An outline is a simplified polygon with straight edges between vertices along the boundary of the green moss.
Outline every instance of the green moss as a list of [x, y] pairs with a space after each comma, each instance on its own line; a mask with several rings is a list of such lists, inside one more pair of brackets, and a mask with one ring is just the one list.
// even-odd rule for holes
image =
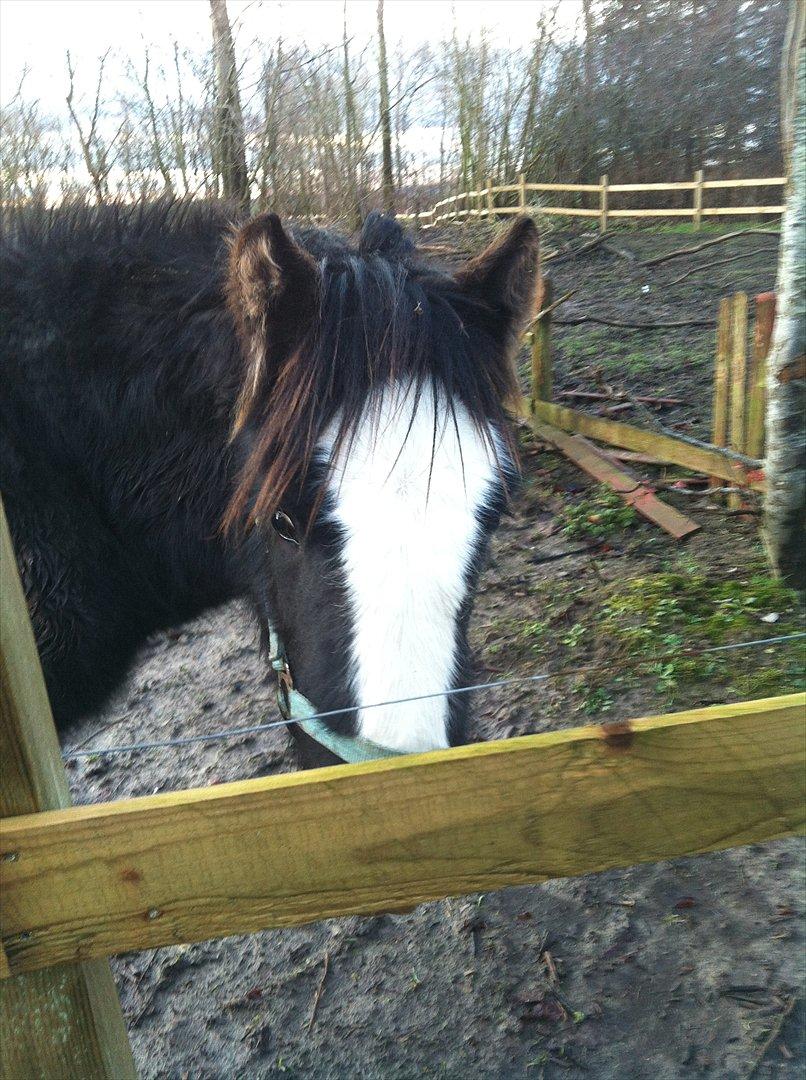
[[565, 535], [572, 538], [580, 538], [589, 537], [603, 539], [632, 526], [636, 520], [636, 513], [610, 488], [601, 485], [590, 496], [564, 506], [560, 515], [563, 523], [562, 530]]

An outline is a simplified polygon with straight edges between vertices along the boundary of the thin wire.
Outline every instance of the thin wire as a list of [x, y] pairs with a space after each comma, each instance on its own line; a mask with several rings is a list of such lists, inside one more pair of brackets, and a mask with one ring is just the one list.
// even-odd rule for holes
[[[63, 760], [73, 760], [81, 758], [184, 746], [202, 743], [211, 743], [244, 736], [257, 734], [302, 721], [294, 719], [275, 721], [247, 727], [191, 736], [137, 743], [106, 748], [94, 748], [79, 750], [67, 750], [62, 754]], [[361, 706], [361, 710], [377, 708], [450, 696], [521, 683], [534, 683], [599, 670], [598, 666], [526, 676], [517, 676], [449, 690], [374, 703]], [[777, 644], [806, 637], [806, 631], [785, 635], [699, 649], [683, 649], [683, 655], [701, 655], [746, 648]], [[328, 719], [356, 711], [356, 706], [325, 711], [303, 718], [307, 721]], [[681, 654], [677, 653], [658, 656], [642, 663], [675, 658]]]

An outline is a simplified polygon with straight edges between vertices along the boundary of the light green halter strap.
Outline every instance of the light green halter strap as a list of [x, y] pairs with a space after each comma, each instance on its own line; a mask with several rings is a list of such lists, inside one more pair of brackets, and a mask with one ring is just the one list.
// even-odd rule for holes
[[278, 676], [277, 699], [281, 715], [290, 723], [294, 723], [311, 738], [343, 761], [351, 764], [392, 757], [403, 756], [402, 752], [381, 746], [360, 736], [351, 736], [338, 733], [330, 729], [323, 720], [317, 718], [317, 711], [311, 701], [293, 687], [285, 651], [276, 632], [271, 626], [269, 630], [271, 663]]

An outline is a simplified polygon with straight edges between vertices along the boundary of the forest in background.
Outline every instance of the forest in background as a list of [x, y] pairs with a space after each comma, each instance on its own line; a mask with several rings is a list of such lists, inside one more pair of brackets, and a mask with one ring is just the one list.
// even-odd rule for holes
[[[377, 4], [377, 31], [371, 44], [360, 48], [351, 34], [351, 5], [345, 2], [343, 39], [318, 48], [276, 40], [233, 40], [225, 0], [212, 0], [210, 49], [194, 53], [179, 41], [142, 43], [125, 58], [99, 57], [94, 70], [79, 70], [69, 54], [65, 55], [65, 109], [52, 115], [28, 92], [26, 76], [1, 110], [0, 199], [4, 205], [84, 193], [99, 201], [160, 196], [227, 197], [257, 210], [270, 206], [286, 215], [355, 222], [375, 205], [397, 210], [425, 208], [442, 195], [483, 185], [487, 176], [503, 182], [521, 173], [534, 182], [595, 182], [606, 171], [613, 183], [687, 180], [702, 166], [710, 179], [781, 174], [778, 73], [788, 9], [787, 0], [582, 0], [580, 23], [570, 33], [556, 3], [535, 3], [533, 39], [517, 50], [501, 48], [485, 30], [456, 24], [449, 39], [410, 50], [384, 38], [382, 0]], [[125, 80], [110, 77], [112, 59], [124, 62]]]

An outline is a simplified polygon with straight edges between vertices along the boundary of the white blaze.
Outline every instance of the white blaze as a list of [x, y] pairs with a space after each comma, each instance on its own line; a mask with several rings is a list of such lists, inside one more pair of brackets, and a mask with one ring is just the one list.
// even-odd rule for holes
[[[385, 393], [379, 407], [369, 409], [350, 442], [348, 438], [332, 472], [329, 486], [334, 502], [333, 516], [346, 532], [343, 559], [354, 622], [353, 687], [359, 706], [450, 689], [455, 675], [457, 618], [467, 593], [466, 574], [480, 531], [477, 513], [491, 495], [497, 471], [488, 447], [461, 403], [455, 402], [456, 426], [444, 398], [437, 400], [436, 447], [434, 443], [434, 399], [430, 387], [423, 391], [413, 417], [414, 396], [408, 387]], [[423, 751], [447, 746], [448, 699], [438, 698], [358, 711], [358, 733], [379, 744], [404, 751]]]

